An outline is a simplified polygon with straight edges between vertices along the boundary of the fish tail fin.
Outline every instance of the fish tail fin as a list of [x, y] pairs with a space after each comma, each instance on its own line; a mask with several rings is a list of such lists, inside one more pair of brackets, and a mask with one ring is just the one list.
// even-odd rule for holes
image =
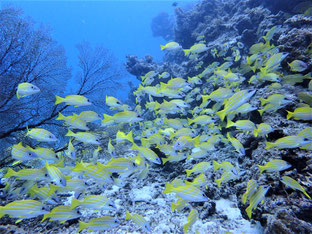
[[41, 223], [48, 218], [49, 218], [50, 213], [46, 213], [48, 214], [44, 214], [43, 219], [42, 218]]
[[259, 115], [262, 116], [265, 109], [261, 109], [257, 111], [261, 114]]
[[175, 133], [174, 132], [170, 132], [170, 137], [169, 138], [170, 140], [174, 138], [175, 137]]
[[161, 158], [161, 159], [163, 163], [163, 165], [170, 159], [166, 158]]
[[129, 148], [136, 150], [138, 150], [139, 147], [133, 142], [131, 143], [133, 143], [131, 147]]
[[262, 106], [263, 106], [267, 103], [266, 99], [262, 98], [259, 98], [260, 101]]
[[165, 83], [161, 82], [160, 83], [161, 87], [160, 85], [160, 90], [164, 90], [168, 87], [167, 86]]
[[262, 172], [267, 168], [264, 166], [258, 165], [258, 166], [260, 170], [260, 174], [262, 174]]
[[176, 204], [172, 202], [171, 205], [171, 209], [173, 213], [176, 209], [177, 207], [177, 205]]
[[259, 136], [258, 135], [259, 130], [256, 128], [255, 128], [253, 132], [255, 137]]
[[188, 125], [190, 125], [194, 122], [192, 122], [193, 120], [189, 118], [187, 118], [188, 122]]
[[132, 216], [128, 210], [126, 210], [126, 215], [125, 220], [128, 220], [132, 218]]
[[132, 143], [134, 143], [133, 137], [133, 133], [132, 130], [126, 135], [126, 139]]
[[226, 114], [225, 110], [222, 110], [215, 113], [220, 117], [221, 121], [223, 121], [226, 115]]
[[164, 45], [160, 45], [161, 50], [164, 50], [165, 48], [165, 46]]
[[273, 147], [274, 147], [274, 143], [272, 142], [265, 142], [266, 146], [265, 149], [269, 149]]
[[104, 118], [104, 120], [102, 121], [106, 122], [111, 120], [112, 118], [113, 117], [106, 114], [103, 114]]
[[294, 113], [286, 110], [288, 114], [287, 114], [286, 118], [288, 119], [292, 118], [293, 114]]
[[17, 92], [16, 91], [17, 99], [20, 99], [21, 95]]
[[213, 161], [214, 171], [217, 171], [221, 166], [222, 165], [214, 160]]
[[242, 199], [243, 204], [245, 204], [247, 200], [247, 191], [243, 194]]
[[187, 234], [188, 228], [189, 230], [189, 223], [188, 223], [183, 226], [184, 234]]
[[311, 198], [307, 193], [306, 191], [303, 191], [304, 195], [308, 197], [310, 200]]
[[190, 52], [190, 49], [184, 49], [184, 53], [186, 57]]
[[59, 114], [57, 118], [55, 119], [58, 120], [64, 120], [65, 118], [65, 117], [60, 111]]
[[189, 177], [192, 172], [192, 170], [190, 170], [186, 169], [185, 172], [186, 170], [187, 177]]
[[55, 105], [57, 105], [63, 102], [64, 100], [64, 98], [60, 97], [56, 95], [55, 94], [56, 102], [55, 100]]
[[228, 118], [226, 128], [232, 127], [234, 124], [234, 122], [233, 122], [229, 119]]
[[13, 169], [9, 168], [8, 169], [7, 173], [2, 177], [4, 178], [11, 177], [15, 175], [16, 173]]
[[173, 192], [174, 188], [170, 183], [166, 182], [165, 189], [163, 192], [164, 194]]
[[252, 207], [250, 206], [248, 206], [245, 210], [249, 218], [250, 219], [251, 219], [252, 213]]
[[85, 222], [79, 221], [79, 227], [78, 232], [80, 232], [84, 229], [86, 229], [89, 225], [89, 224]]
[[222, 180], [221, 178], [220, 178], [221, 179], [216, 179], [215, 181], [220, 189], [221, 186]]
[[85, 170], [85, 168], [82, 163], [83, 162], [78, 162], [77, 160], [75, 167], [71, 170], [74, 171], [81, 171]]
[[73, 209], [80, 205], [81, 201], [80, 201], [77, 199], [73, 198], [70, 206], [70, 209]]
[[64, 136], [75, 136], [75, 132], [74, 134], [69, 128], [68, 131], [66, 135]]

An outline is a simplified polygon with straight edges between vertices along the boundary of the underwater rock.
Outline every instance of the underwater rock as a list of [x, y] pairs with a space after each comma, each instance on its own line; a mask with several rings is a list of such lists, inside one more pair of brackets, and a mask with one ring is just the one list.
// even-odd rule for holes
[[173, 23], [173, 18], [169, 16], [169, 14], [165, 12], [160, 12], [158, 15], [153, 18], [151, 23], [151, 27], [153, 34], [154, 37], [158, 37], [159, 36], [163, 37], [166, 41], [172, 40], [174, 36], [173, 29], [174, 21]]
[[157, 64], [153, 62], [153, 58], [151, 56], [147, 55], [146, 54], [145, 59], [137, 59], [139, 58], [135, 55], [128, 55], [127, 57], [126, 55], [127, 62], [126, 60], [125, 66], [128, 72], [133, 75], [137, 77], [143, 76], [148, 72], [154, 70], [156, 70], [157, 66]]

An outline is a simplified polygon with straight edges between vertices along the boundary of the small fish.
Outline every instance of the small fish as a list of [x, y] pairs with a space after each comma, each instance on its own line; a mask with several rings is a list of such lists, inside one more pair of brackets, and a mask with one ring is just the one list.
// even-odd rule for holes
[[215, 180], [215, 181], [220, 189], [221, 186], [222, 181], [223, 182], [227, 182], [231, 180], [236, 180], [239, 176], [237, 171], [236, 168], [233, 168], [229, 171], [225, 171], [221, 176], [221, 178]]
[[200, 115], [193, 119], [189, 119], [188, 117], [188, 125], [192, 125], [193, 123], [201, 125], [207, 125], [216, 121], [216, 118], [208, 116], [209, 115]]
[[95, 149], [94, 148], [93, 155], [93, 161], [97, 161], [99, 152], [103, 149], [99, 146]]
[[187, 234], [188, 232], [188, 231], [198, 219], [199, 215], [197, 210], [196, 209], [192, 209], [189, 214], [187, 219], [187, 223], [183, 226], [184, 232], [184, 234]]
[[152, 150], [148, 148], [144, 147], [140, 146], [142, 147], [137, 146], [134, 142], [131, 148], [132, 149], [137, 150], [141, 156], [152, 162], [157, 164], [161, 164], [161, 161], [157, 154]]
[[294, 110], [294, 112], [287, 111], [287, 119], [294, 118], [296, 120], [305, 120], [307, 121], [312, 120], [312, 108], [307, 106], [305, 107], [300, 107]]
[[36, 184], [35, 184], [29, 189], [30, 193], [30, 196], [33, 198], [38, 198], [41, 202], [45, 202], [52, 205], [57, 205], [60, 201], [59, 197], [56, 196], [55, 191], [57, 189], [55, 186], [48, 188], [49, 187], [38, 188]]
[[293, 62], [289, 63], [288, 64], [290, 68], [291, 71], [297, 72], [301, 72], [305, 71], [308, 67], [307, 63], [304, 62], [300, 60], [294, 60]]
[[132, 161], [127, 158], [114, 158], [112, 159], [104, 165], [97, 162], [97, 165], [100, 170], [105, 170], [112, 173], [119, 173], [132, 172], [135, 168], [136, 170], [137, 166], [136, 163]]
[[161, 86], [161, 90], [164, 90], [168, 88], [171, 89], [177, 89], [182, 88], [186, 86], [189, 86], [189, 84], [185, 79], [178, 77], [177, 78], [173, 78], [169, 80], [166, 84], [161, 82], [160, 81]]
[[191, 137], [191, 138], [196, 136], [197, 134], [196, 135], [196, 131], [195, 129], [187, 128], [183, 128], [179, 129], [173, 133], [170, 133], [170, 139], [182, 137], [180, 136], [187, 136]]
[[264, 149], [269, 149], [275, 147], [279, 149], [291, 148], [295, 148], [300, 147], [306, 144], [308, 144], [312, 142], [312, 140], [298, 136], [292, 135], [294, 136], [287, 136], [279, 139], [273, 143], [274, 142], [266, 142], [266, 148]]
[[239, 120], [235, 122], [232, 122], [229, 118], [226, 126], [226, 128], [228, 128], [234, 126], [239, 129], [242, 130], [249, 131], [253, 131], [256, 127], [254, 123], [252, 121], [248, 120]]
[[133, 111], [122, 111], [124, 112], [119, 112], [117, 113], [113, 116], [111, 116], [104, 114], [104, 122], [110, 122], [108, 121], [112, 120], [118, 123], [133, 123], [138, 122], [143, 120], [140, 114], [137, 113]]
[[174, 144], [174, 149], [177, 150], [181, 150], [185, 148], [188, 148], [193, 146], [197, 146], [199, 143], [199, 134], [197, 137], [193, 138], [192, 138], [189, 136], [182, 136], [178, 138]]
[[61, 103], [65, 102], [66, 105], [73, 105], [74, 107], [83, 106], [87, 106], [92, 104], [89, 99], [83, 96], [79, 95], [69, 95], [64, 98], [60, 97], [56, 95], [55, 96], [56, 98], [55, 105], [57, 105]]
[[64, 187], [66, 186], [66, 181], [65, 177], [57, 167], [50, 165], [45, 160], [45, 167], [47, 170], [49, 176], [52, 182], [59, 186]]
[[283, 176], [281, 180], [281, 182], [285, 184], [287, 186], [295, 190], [298, 190], [302, 192], [306, 196], [310, 199], [312, 198], [307, 194], [307, 193], [303, 187], [295, 180], [292, 178], [288, 176]]
[[80, 119], [87, 122], [91, 122], [96, 121], [101, 119], [101, 116], [95, 112], [93, 111], [83, 111], [78, 115], [74, 113], [73, 115], [78, 117]]
[[124, 219], [128, 220], [130, 219], [137, 225], [145, 231], [147, 232], [151, 232], [151, 228], [149, 224], [145, 219], [144, 217], [138, 214], [131, 214], [127, 209], [126, 211], [126, 218]]
[[40, 90], [37, 86], [36, 86], [30, 83], [20, 83], [17, 88], [17, 90], [16, 94], [18, 99], [22, 97], [24, 97], [35, 94], [41, 91]]
[[29, 150], [33, 150], [31, 151], [33, 152], [40, 158], [45, 160], [49, 160], [54, 161], [54, 162], [59, 160], [58, 156], [56, 154], [53, 149], [38, 147], [34, 149], [33, 149], [29, 147]]
[[308, 127], [304, 129], [297, 134], [297, 136], [304, 137], [302, 138], [307, 138], [311, 140], [312, 140], [312, 127]]
[[159, 80], [160, 79], [166, 79], [170, 77], [170, 73], [168, 72], [164, 72], [158, 75]]
[[6, 214], [7, 214], [11, 217], [15, 218], [19, 218], [18, 222], [22, 220], [22, 219], [26, 219], [36, 217], [40, 215], [48, 213], [49, 211], [41, 202], [34, 200], [16, 200], [18, 201], [11, 202], [4, 206], [0, 206], [0, 218]]
[[29, 130], [27, 126], [27, 131], [26, 136], [27, 136], [38, 141], [43, 142], [54, 142], [58, 140], [55, 135], [50, 132], [49, 131], [42, 128], [34, 128], [30, 130]]
[[270, 29], [268, 30], [265, 36], [262, 37], [264, 38], [266, 42], [271, 40], [276, 32], [278, 30], [282, 27], [278, 25], [278, 26], [276, 25], [274, 26]]
[[260, 123], [256, 129], [254, 129], [254, 135], [255, 137], [268, 135], [268, 134], [274, 130], [270, 125], [265, 123], [261, 123], [261, 125]]
[[216, 171], [220, 168], [221, 168], [225, 171], [229, 171], [233, 169], [231, 168], [235, 168], [234, 167], [231, 163], [227, 161], [223, 161], [222, 163], [219, 163], [214, 160], [213, 161], [214, 171]]
[[166, 50], [171, 51], [178, 50], [182, 48], [183, 47], [176, 42], [170, 42], [165, 45], [160, 45], [161, 50]]
[[70, 209], [70, 206], [66, 205], [60, 205], [62, 206], [58, 206], [52, 209], [49, 213], [45, 214], [44, 215], [43, 219], [40, 221], [42, 222], [47, 219], [49, 218], [54, 221], [60, 221], [60, 223], [64, 223], [69, 220], [78, 218], [81, 215], [80, 212], [74, 209]]
[[201, 53], [208, 50], [208, 48], [205, 44], [199, 43], [198, 44], [194, 44], [190, 49], [184, 49], [185, 56], [186, 56], [190, 53]]
[[20, 161], [24, 161], [33, 159], [38, 157], [32, 150], [30, 147], [24, 147], [22, 144], [22, 142], [19, 143], [12, 146], [11, 154], [12, 158], [13, 158]]
[[180, 129], [184, 127], [182, 122], [178, 119], [170, 119], [164, 118], [164, 123], [169, 125], [171, 127], [175, 129]]
[[243, 194], [242, 199], [243, 204], [244, 204], [248, 201], [246, 200], [251, 198], [250, 197], [257, 191], [258, 186], [257, 182], [253, 179], [250, 179], [247, 184], [247, 188], [245, 193]]
[[171, 209], [173, 213], [175, 210], [180, 211], [188, 204], [188, 200], [187, 200], [180, 198], [179, 198], [176, 203], [171, 202], [173, 203], [171, 203]]
[[270, 187], [266, 186], [260, 186], [256, 192], [250, 197], [250, 203], [248, 207], [245, 210], [249, 218], [251, 218], [252, 214], [252, 210], [256, 208], [261, 201], [264, 200], [266, 194]]
[[245, 103], [255, 94], [256, 90], [243, 90], [236, 93], [228, 99], [229, 100], [225, 102], [224, 109], [220, 111], [219, 110], [216, 114], [220, 117], [221, 121], [223, 121], [225, 117], [229, 112], [233, 111], [238, 108]]
[[78, 232], [79, 232], [85, 229], [89, 229], [93, 231], [107, 231], [113, 228], [118, 226], [120, 223], [121, 222], [117, 219], [113, 217], [109, 216], [103, 216], [101, 217], [92, 219], [87, 223], [80, 221], [79, 222], [79, 227]]
[[[84, 180], [80, 179], [67, 179], [66, 182], [66, 187], [62, 187], [56, 186], [57, 188], [57, 192], [60, 193], [65, 192], [63, 193], [71, 192], [75, 191], [75, 198], [77, 198], [81, 193], [83, 191], [87, 188], [87, 184]], [[51, 187], [56, 185], [54, 185], [52, 183]]]
[[118, 144], [125, 141], [126, 140], [132, 143], [134, 143], [132, 130], [127, 134], [123, 133], [125, 132], [118, 131], [116, 135], [116, 143]]
[[110, 153], [112, 157], [116, 157], [117, 155], [115, 148], [112, 144], [111, 142], [111, 138], [109, 138], [108, 147], [107, 146], [108, 150], [109, 154]]
[[145, 79], [150, 79], [157, 75], [158, 74], [154, 71], [150, 71], [143, 76], [141, 76], [142, 81], [147, 80]]
[[71, 136], [75, 138], [77, 140], [84, 143], [89, 144], [93, 144], [97, 145], [100, 144], [100, 139], [99, 141], [98, 137], [93, 134], [89, 132], [79, 132], [75, 133], [70, 130], [68, 130], [68, 133], [64, 136]]
[[291, 165], [287, 162], [283, 160], [277, 159], [270, 161], [265, 164], [264, 166], [258, 165], [260, 169], [260, 173], [261, 175], [263, 171], [271, 172], [282, 171], [287, 169], [291, 167]]
[[65, 151], [65, 155], [66, 155], [72, 159], [75, 160], [76, 158], [76, 152], [74, 146], [72, 144], [72, 140], [70, 139], [69, 141], [67, 150]]
[[231, 136], [229, 132], [227, 134], [228, 141], [229, 140], [238, 153], [242, 156], [246, 155], [245, 154], [245, 150], [243, 146], [240, 142], [240, 141], [236, 139], [237, 138]]
[[2, 177], [4, 178], [13, 176], [19, 179], [23, 180], [40, 181], [47, 180], [48, 176], [46, 173], [46, 172], [45, 168], [37, 169], [22, 169], [16, 172], [12, 169], [9, 167], [6, 174]]
[[202, 173], [206, 171], [210, 168], [210, 163], [208, 162], [201, 162], [197, 164], [193, 166], [194, 167], [190, 170], [185, 169], [187, 170], [185, 170], [187, 174], [187, 178], [188, 177], [193, 173]]
[[73, 209], [79, 206], [85, 208], [87, 208], [99, 210], [116, 210], [116, 208], [115, 204], [106, 197], [105, 196], [97, 195], [91, 195], [93, 196], [88, 196], [86, 197], [82, 200], [78, 200], [74, 198], [71, 203], [70, 208], [71, 209]]
[[196, 187], [192, 185], [182, 185], [177, 187], [173, 187], [172, 185], [167, 182], [166, 185], [165, 189], [163, 193], [176, 193], [179, 197], [188, 201], [195, 202], [203, 202], [208, 201], [208, 199], [205, 194], [205, 193]]
[[59, 116], [55, 119], [57, 120], [61, 120], [65, 121], [65, 124], [72, 128], [83, 130], [89, 130], [88, 126], [87, 128], [87, 123], [83, 120], [79, 118], [78, 119], [78, 115], [70, 116], [65, 116], [60, 113], [59, 112]]
[[206, 176], [202, 173], [198, 175], [192, 182], [186, 181], [185, 182], [186, 185], [191, 185], [199, 187], [204, 186], [206, 186], [209, 182]]
[[265, 67], [260, 69], [260, 70], [264, 72], [268, 72], [273, 70], [280, 66], [281, 62], [288, 56], [288, 53], [279, 53], [275, 54], [269, 58], [265, 64]]
[[261, 98], [258, 99], [261, 101], [261, 105], [263, 106], [269, 103], [271, 103], [277, 105], [285, 105], [291, 102], [292, 98], [285, 95], [279, 94], [274, 94], [270, 96], [267, 99]]
[[161, 158], [161, 159], [164, 165], [167, 162], [178, 162], [185, 159], [186, 157], [187, 156], [183, 153], [176, 153], [172, 155], [168, 155], [170, 156], [166, 158]]

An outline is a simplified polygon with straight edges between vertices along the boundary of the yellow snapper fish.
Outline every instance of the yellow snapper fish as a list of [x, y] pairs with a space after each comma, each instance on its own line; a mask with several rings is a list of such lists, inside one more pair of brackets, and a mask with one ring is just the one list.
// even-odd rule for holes
[[81, 95], [69, 95], [64, 98], [60, 97], [56, 95], [55, 96], [56, 98], [55, 105], [57, 105], [61, 103], [65, 102], [66, 105], [73, 105], [74, 107], [83, 106], [87, 106], [92, 104], [89, 99]]
[[274, 142], [266, 142], [266, 148], [264, 149], [269, 149], [275, 147], [279, 149], [294, 148], [300, 147], [310, 143], [312, 142], [312, 140], [300, 136], [292, 135], [293, 136], [288, 136], [281, 138]]
[[129, 159], [127, 158], [114, 158], [105, 164], [105, 165], [98, 162], [97, 163], [99, 170], [105, 170], [112, 173], [118, 173], [131, 172], [135, 169], [137, 168], [137, 164]]
[[74, 209], [70, 209], [70, 206], [66, 205], [60, 205], [62, 206], [58, 206], [52, 209], [49, 213], [45, 214], [44, 215], [43, 219], [40, 221], [42, 222], [47, 219], [49, 218], [51, 220], [56, 221], [60, 221], [60, 223], [65, 223], [66, 221], [80, 217], [80, 212]]
[[224, 105], [224, 109], [220, 111], [219, 110], [216, 114], [220, 117], [221, 121], [223, 121], [225, 117], [229, 112], [233, 111], [238, 108], [245, 103], [255, 94], [256, 90], [243, 90], [236, 93], [227, 100]]
[[112, 96], [106, 96], [105, 100], [105, 104], [109, 106], [110, 107], [118, 107], [122, 106], [122, 102], [116, 98]]
[[100, 141], [97, 136], [89, 132], [80, 132], [74, 133], [70, 130], [68, 130], [67, 134], [65, 136], [73, 137], [77, 140], [84, 143], [89, 144], [96, 144], [96, 145], [100, 144]]
[[261, 98], [258, 99], [261, 101], [261, 105], [263, 106], [269, 103], [271, 103], [277, 105], [284, 105], [290, 103], [292, 99], [290, 96], [288, 96], [281, 94], [272, 94], [274, 95], [270, 95], [267, 99]]
[[291, 165], [287, 162], [283, 160], [279, 159], [275, 159], [275, 160], [270, 161], [265, 164], [264, 166], [258, 165], [258, 166], [260, 169], [260, 173], [261, 175], [263, 171], [270, 172], [282, 171], [287, 169], [291, 167]]
[[265, 67], [260, 69], [260, 70], [264, 72], [267, 71], [265, 72], [269, 72], [273, 70], [274, 70], [279, 67], [281, 63], [288, 55], [288, 53], [276, 53], [278, 54], [274, 54], [271, 58], [269, 58], [265, 64]]
[[216, 171], [221, 168], [225, 171], [229, 171], [233, 169], [231, 168], [235, 168], [234, 167], [231, 163], [227, 161], [223, 161], [222, 163], [219, 163], [214, 160], [213, 161], [214, 171]]
[[151, 228], [149, 224], [145, 219], [144, 217], [138, 214], [131, 214], [127, 209], [126, 211], [126, 215], [125, 220], [129, 220], [129, 219], [131, 220], [137, 225], [145, 231], [147, 232], [151, 232]]
[[87, 122], [91, 122], [96, 121], [101, 119], [101, 116], [95, 112], [93, 111], [83, 111], [78, 115], [74, 113], [73, 115], [78, 117], [80, 119]]
[[254, 129], [254, 135], [255, 137], [262, 136], [266, 136], [271, 132], [274, 130], [270, 125], [265, 123], [262, 123], [258, 125], [258, 127]]
[[48, 213], [49, 209], [42, 204], [41, 202], [34, 200], [16, 200], [18, 201], [11, 202], [4, 206], [0, 206], [0, 218], [7, 214], [11, 217], [15, 218], [19, 218], [20, 219], [16, 221], [18, 222], [24, 219], [32, 218]]
[[231, 136], [229, 132], [227, 134], [227, 138], [231, 143], [238, 153], [242, 156], [246, 155], [245, 154], [245, 150], [243, 146], [240, 141], [236, 139], [237, 138]]
[[40, 89], [36, 86], [30, 83], [20, 83], [17, 88], [17, 90], [16, 94], [18, 99], [22, 97], [24, 97], [32, 95], [37, 93], [40, 92]]
[[245, 204], [250, 197], [257, 191], [258, 186], [257, 182], [253, 179], [250, 179], [247, 184], [247, 188], [245, 193], [243, 194], [242, 199], [243, 204]]
[[199, 187], [204, 186], [206, 186], [209, 182], [207, 177], [202, 173], [198, 175], [192, 182], [186, 181], [185, 182], [186, 185], [191, 185]]
[[308, 67], [308, 64], [300, 60], [294, 60], [293, 62], [289, 63], [288, 64], [290, 68], [291, 71], [297, 72], [301, 72], [305, 71]]
[[190, 53], [201, 53], [208, 50], [208, 48], [205, 44], [199, 43], [198, 44], [194, 44], [190, 49], [184, 49], [185, 56], [186, 56]]
[[236, 168], [233, 168], [229, 171], [225, 171], [221, 176], [221, 178], [215, 180], [215, 181], [220, 189], [221, 186], [221, 183], [226, 182], [233, 180], [234, 180], [238, 179], [239, 175], [239, 173], [238, 173]]
[[164, 165], [167, 162], [178, 162], [185, 159], [186, 157], [187, 156], [183, 153], [177, 153], [169, 155], [167, 158], [161, 158], [161, 159]]
[[66, 186], [66, 180], [65, 176], [61, 173], [60, 169], [47, 163], [47, 161], [45, 161], [45, 167], [47, 170], [49, 176], [52, 182], [59, 186], [64, 187]]
[[264, 200], [266, 194], [270, 187], [266, 186], [260, 186], [256, 192], [250, 197], [250, 201], [249, 205], [245, 210], [249, 218], [251, 218], [252, 214], [252, 210], [256, 208], [260, 202]]
[[57, 205], [60, 201], [59, 197], [55, 194], [55, 192], [57, 188], [54, 186], [49, 188], [47, 187], [38, 188], [36, 184], [34, 184], [30, 189], [29, 191], [32, 198], [37, 198], [42, 202], [47, 203], [53, 205]]
[[148, 148], [144, 147], [140, 146], [142, 147], [137, 146], [134, 142], [131, 148], [132, 149], [137, 150], [139, 152], [140, 156], [141, 156], [150, 161], [157, 164], [161, 164], [161, 161], [157, 154], [152, 150]]
[[159, 80], [160, 79], [166, 79], [170, 77], [170, 73], [168, 72], [164, 72], [158, 75]]
[[45, 129], [41, 128], [34, 128], [30, 130], [29, 130], [27, 126], [27, 131], [26, 136], [27, 136], [38, 141], [43, 142], [54, 142], [58, 140], [54, 134], [53, 134], [49, 131]]
[[182, 88], [186, 86], [189, 86], [189, 84], [185, 79], [178, 77], [177, 78], [173, 78], [171, 79], [166, 83], [161, 82], [161, 90], [164, 90], [168, 88], [171, 89], [177, 89]]
[[73, 209], [77, 207], [88, 208], [98, 210], [116, 210], [116, 208], [115, 204], [106, 197], [105, 196], [97, 195], [86, 196], [83, 200], [78, 200], [74, 198], [71, 202], [70, 209]]
[[239, 120], [235, 122], [232, 122], [232, 121], [228, 119], [228, 121], [226, 127], [227, 128], [234, 126], [238, 129], [248, 131], [253, 131], [256, 127], [254, 123], [252, 121], [248, 120]]
[[133, 111], [122, 111], [124, 112], [119, 112], [115, 114], [113, 115], [115, 116], [111, 116], [104, 114], [104, 121], [107, 121], [112, 120], [116, 122], [117, 123], [133, 123], [138, 122], [143, 120], [140, 114], [137, 113]]
[[117, 155], [115, 148], [112, 144], [111, 142], [111, 138], [109, 138], [108, 146], [107, 149], [109, 153], [110, 153], [112, 157], [116, 157]]
[[117, 219], [113, 217], [109, 216], [100, 216], [102, 217], [92, 219], [87, 223], [80, 221], [79, 222], [79, 227], [78, 232], [80, 232], [85, 229], [88, 229], [93, 232], [94, 231], [108, 231], [113, 228], [118, 226], [120, 223], [121, 222]]
[[24, 161], [33, 159], [38, 157], [33, 151], [33, 150], [26, 146], [25, 148], [22, 144], [22, 142], [19, 143], [12, 146], [11, 154], [12, 158], [13, 158], [20, 161]]
[[196, 147], [199, 143], [199, 136], [200, 138], [199, 134], [197, 137], [193, 138], [192, 138], [189, 136], [182, 136], [178, 138], [174, 144], [174, 149], [177, 150], [181, 150], [185, 148], [193, 147], [194, 146]]
[[10, 177], [15, 177], [21, 180], [42, 181], [47, 180], [47, 176], [45, 168], [35, 169], [22, 169], [16, 172], [12, 169], [10, 168], [9, 167], [7, 172], [3, 177], [3, 178]]
[[205, 194], [204, 192], [203, 192], [198, 188], [192, 185], [182, 185], [175, 187], [170, 184], [167, 182], [166, 181], [166, 186], [164, 191], [163, 192], [164, 194], [169, 193], [176, 193], [179, 197], [188, 201], [195, 202], [203, 202], [208, 201], [208, 199]]
[[77, 115], [71, 116], [65, 116], [61, 114], [63, 113], [59, 113], [59, 116], [55, 119], [57, 120], [61, 120], [65, 121], [66, 125], [67, 125], [71, 128], [73, 128], [81, 130], [89, 130], [88, 126], [87, 128], [87, 123], [83, 120], [79, 118], [78, 117]]
[[180, 198], [179, 198], [176, 203], [171, 202], [173, 203], [171, 203], [171, 209], [173, 213], [175, 210], [180, 211], [188, 204], [188, 201], [184, 199]]
[[188, 232], [188, 231], [198, 219], [199, 215], [197, 210], [196, 209], [192, 209], [189, 214], [187, 219], [187, 223], [183, 226], [184, 234], [187, 234]]
[[49, 160], [54, 161], [54, 162], [59, 160], [58, 156], [56, 154], [53, 149], [45, 148], [41, 147], [37, 147], [34, 149], [33, 149], [30, 147], [28, 147], [28, 149], [35, 153], [38, 157], [45, 160]]
[[307, 194], [307, 193], [303, 187], [295, 180], [292, 178], [288, 176], [283, 176], [281, 180], [282, 183], [291, 188], [295, 190], [298, 190], [302, 192], [306, 196], [310, 199], [312, 198]]
[[187, 178], [188, 177], [193, 173], [202, 173], [206, 171], [210, 168], [210, 163], [208, 162], [201, 162], [197, 164], [193, 166], [194, 167], [190, 170], [187, 169], [185, 170], [187, 174]]
[[303, 120], [307, 121], [312, 120], [312, 108], [307, 106], [305, 107], [300, 107], [294, 110], [294, 112], [287, 111], [287, 119], [294, 118], [296, 120]]
[[144, 81], [144, 80], [152, 78], [158, 74], [154, 71], [150, 71], [148, 72], [143, 76], [141, 76], [142, 81]]
[[172, 51], [181, 49], [182, 47], [182, 46], [178, 44], [180, 43], [175, 42], [170, 42], [165, 45], [160, 45], [161, 50], [165, 50]]

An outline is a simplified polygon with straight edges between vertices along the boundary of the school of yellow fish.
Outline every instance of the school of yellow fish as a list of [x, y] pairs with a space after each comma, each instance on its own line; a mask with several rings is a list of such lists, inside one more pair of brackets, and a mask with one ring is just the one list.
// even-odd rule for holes
[[[193, 159], [199, 162], [191, 168], [185, 168], [185, 173], [172, 181], [165, 182], [164, 194], [171, 193], [177, 194], [177, 201], [171, 203], [172, 212], [180, 211], [191, 202], [208, 202], [204, 187], [214, 182], [220, 188], [224, 183], [238, 179], [248, 168], [240, 168], [228, 161], [218, 162], [209, 159], [209, 152], [216, 151], [220, 142], [232, 148], [234, 157], [244, 157], [245, 151], [243, 144], [236, 138], [235, 133], [241, 132], [247, 136], [252, 135], [265, 145], [263, 150], [298, 148], [307, 151], [312, 150], [312, 128], [308, 127], [294, 135], [290, 135], [279, 139], [274, 142], [267, 142], [266, 137], [275, 129], [267, 123], [256, 124], [248, 119], [248, 112], [258, 110], [261, 116], [271, 113], [283, 108], [296, 99], [293, 95], [279, 93], [279, 89], [284, 85], [293, 85], [309, 79], [309, 90], [312, 90], [312, 78], [310, 74], [301, 75], [309, 67], [306, 62], [295, 60], [288, 64], [291, 74], [282, 74], [281, 62], [289, 55], [281, 52], [270, 42], [278, 27], [274, 26], [263, 37], [264, 41], [250, 46], [248, 57], [244, 57], [244, 46], [240, 41], [233, 45], [225, 44], [221, 47], [207, 48], [203, 36], [198, 38], [198, 42], [188, 49], [184, 49], [185, 56], [196, 63], [197, 75], [192, 77], [173, 77], [170, 73], [165, 71], [159, 74], [155, 71], [151, 71], [141, 77], [141, 83], [134, 93], [137, 105], [133, 108], [112, 96], [106, 96], [106, 105], [117, 112], [112, 116], [105, 114], [103, 119], [95, 111], [84, 111], [67, 117], [60, 113], [56, 120], [63, 121], [68, 128], [66, 149], [56, 153], [55, 149], [39, 147], [33, 148], [20, 142], [12, 146], [11, 155], [16, 160], [12, 165], [40, 158], [45, 162], [42, 168], [27, 168], [16, 171], [9, 167], [5, 171], [3, 178], [8, 178], [4, 190], [8, 198], [12, 200], [27, 194], [29, 199], [17, 200], [0, 207], [0, 217], [7, 215], [19, 221], [43, 215], [42, 222], [48, 220], [64, 222], [80, 217], [79, 208], [98, 210], [116, 210], [113, 197], [109, 198], [101, 195], [82, 196], [89, 185], [85, 182], [85, 178], [92, 179], [104, 188], [112, 185], [123, 186], [129, 176], [135, 174], [138, 180], [148, 179], [149, 168], [156, 164], [163, 165], [169, 163]], [[263, 200], [270, 186], [251, 178], [242, 197], [242, 203], [248, 203], [246, 213], [251, 219], [252, 213]], [[287, 121], [312, 121], [311, 95], [307, 92], [298, 97], [302, 101], [294, 111], [287, 110]], [[86, 228], [91, 231], [109, 230], [122, 224], [116, 217], [102, 216], [85, 222], [79, 221], [79, 232]], [[87, 123], [101, 120], [102, 128], [107, 128], [112, 125], [121, 125], [129, 124], [132, 130], [126, 133], [119, 130], [115, 136], [108, 136], [105, 140], [96, 132], [90, 132]], [[57, 136], [43, 128], [27, 129], [26, 136], [38, 142], [52, 143], [58, 140]], [[71, 105], [75, 107], [93, 105], [88, 98], [78, 95], [71, 95], [64, 97], [56, 96], [55, 105]], [[259, 166], [259, 173], [279, 172], [293, 167], [289, 163], [278, 158]], [[127, 209], [124, 220], [131, 220], [144, 231], [151, 232], [151, 226], [142, 215], [131, 213]], [[40, 89], [33, 84], [20, 83], [17, 90], [17, 98], [22, 98], [39, 93]], [[286, 186], [302, 192], [307, 198], [312, 199], [299, 182], [288, 176], [283, 176], [279, 179]], [[80, 160], [82, 156], [76, 153], [75, 146], [81, 142], [93, 150], [93, 155], [87, 163]], [[131, 158], [118, 156], [115, 146], [126, 143], [137, 153], [136, 157]], [[199, 217], [198, 211], [193, 208], [188, 215], [187, 222], [183, 227], [186, 234]], [[256, 90], [255, 85], [267, 85], [268, 92], [274, 93], [254, 101]], [[220, 62], [214, 62], [205, 67], [201, 59], [202, 53], [209, 53]], [[61, 204], [59, 194], [75, 192], [70, 205]], [[183, 49], [177, 42], [171, 42], [161, 46], [161, 50], [175, 51]], [[98, 161], [101, 150], [112, 156], [104, 165]], [[209, 181], [205, 174], [209, 169], [221, 176], [214, 181]], [[240, 89], [247, 81], [253, 89]], [[154, 152], [155, 147], [167, 157], [161, 157]], [[248, 80], [243, 76], [249, 72], [254, 73]], [[149, 111], [154, 118], [144, 118]], [[65, 165], [68, 161], [74, 162], [75, 166]], [[252, 99], [254, 104], [258, 101], [258, 106], [249, 104]], [[190, 177], [194, 180], [182, 180]]]

